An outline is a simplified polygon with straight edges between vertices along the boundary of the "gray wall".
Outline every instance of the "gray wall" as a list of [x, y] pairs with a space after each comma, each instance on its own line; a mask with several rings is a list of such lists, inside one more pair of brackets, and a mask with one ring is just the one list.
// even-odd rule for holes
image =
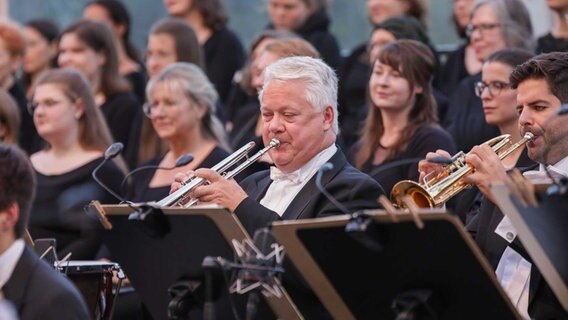
[[[331, 14], [333, 19], [332, 31], [338, 38], [341, 46], [345, 53], [358, 44], [367, 40], [370, 32], [370, 27], [366, 16], [365, 7], [366, 0], [331, 0]], [[23, 23], [33, 18], [44, 17], [50, 17], [59, 22], [60, 27], [64, 27], [81, 16], [82, 9], [88, 0], [8, 0], [10, 14], [13, 19]], [[224, 0], [231, 16], [230, 25], [240, 36], [246, 48], [255, 34], [267, 24], [267, 17], [263, 0]], [[141, 49], [145, 47], [147, 33], [152, 23], [162, 17], [167, 16], [161, 0], [123, 0], [130, 11], [133, 22], [132, 37], [135, 44]], [[429, 32], [432, 39], [437, 45], [456, 44], [460, 42], [455, 33], [451, 21], [452, 0], [430, 0], [429, 19]], [[550, 17], [546, 9], [545, 0], [524, 0], [530, 9], [536, 33], [541, 34], [548, 29]]]

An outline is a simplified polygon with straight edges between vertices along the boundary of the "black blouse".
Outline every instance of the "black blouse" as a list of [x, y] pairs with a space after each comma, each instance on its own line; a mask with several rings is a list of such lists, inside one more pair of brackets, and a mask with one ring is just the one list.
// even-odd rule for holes
[[[133, 177], [132, 183], [129, 194], [129, 199], [134, 202], [141, 202], [158, 201], [164, 198], [169, 194], [170, 186], [156, 187], [150, 188], [149, 184], [153, 177], [157, 169], [148, 169], [150, 170], [142, 171], [137, 175]], [[229, 155], [226, 151], [216, 146], [211, 152], [200, 164], [195, 167], [200, 168], [211, 168], [224, 159]], [[163, 157], [156, 158], [144, 164], [145, 165], [158, 165], [162, 161]]]
[[[95, 167], [104, 159], [100, 157], [87, 163], [80, 167], [69, 172], [57, 175], [45, 175], [35, 170], [37, 181], [36, 196], [32, 206], [29, 223], [29, 231], [33, 238], [55, 238], [57, 243], [57, 250], [59, 258], [63, 257], [71, 251], [73, 260], [94, 259], [101, 243], [102, 227], [97, 217], [90, 217], [83, 208], [93, 200], [99, 200], [102, 204], [119, 203], [116, 199], [94, 181], [91, 174]], [[117, 190], [124, 175], [112, 161], [100, 168], [97, 176], [112, 190]]]

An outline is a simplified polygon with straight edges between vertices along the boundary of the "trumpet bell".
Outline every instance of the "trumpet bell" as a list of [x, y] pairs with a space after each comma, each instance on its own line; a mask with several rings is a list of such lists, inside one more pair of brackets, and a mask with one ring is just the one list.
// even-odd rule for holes
[[408, 195], [416, 205], [420, 208], [432, 208], [436, 205], [433, 199], [428, 192], [423, 186], [416, 182], [411, 180], [403, 180], [396, 183], [392, 190], [391, 197], [391, 201], [396, 206], [394, 207], [403, 208], [407, 206], [403, 202], [403, 198]]

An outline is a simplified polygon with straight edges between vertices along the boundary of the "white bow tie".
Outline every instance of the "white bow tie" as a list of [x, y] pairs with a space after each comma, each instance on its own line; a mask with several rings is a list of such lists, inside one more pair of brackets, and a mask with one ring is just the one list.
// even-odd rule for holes
[[276, 167], [272, 166], [271, 168], [270, 166], [270, 178], [274, 181], [288, 181], [292, 183], [293, 184], [297, 184], [301, 183], [301, 179], [299, 170], [295, 171], [291, 173], [285, 173]]

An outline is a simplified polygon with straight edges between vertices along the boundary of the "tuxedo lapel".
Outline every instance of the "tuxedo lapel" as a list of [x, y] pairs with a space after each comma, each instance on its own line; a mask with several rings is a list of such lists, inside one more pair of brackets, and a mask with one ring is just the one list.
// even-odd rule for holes
[[244, 188], [250, 198], [255, 199], [258, 203], [263, 198], [266, 192], [272, 181], [270, 178], [269, 170], [268, 170], [257, 178], [252, 184], [249, 188]]
[[[293, 200], [285, 211], [281, 217], [285, 220], [293, 220], [303, 218], [311, 218], [309, 217], [303, 217], [306, 212], [306, 207], [315, 199], [320, 192], [316, 185], [317, 172], [307, 183]], [[338, 149], [329, 161], [333, 164], [333, 169], [325, 172], [322, 176], [321, 184], [325, 187], [328, 183], [345, 165], [346, 159], [342, 152]]]
[[10, 278], [2, 289], [5, 298], [11, 301], [19, 312], [20, 313], [24, 303], [26, 290], [34, 268], [39, 261], [34, 261], [34, 255], [27, 246], [26, 246]]

